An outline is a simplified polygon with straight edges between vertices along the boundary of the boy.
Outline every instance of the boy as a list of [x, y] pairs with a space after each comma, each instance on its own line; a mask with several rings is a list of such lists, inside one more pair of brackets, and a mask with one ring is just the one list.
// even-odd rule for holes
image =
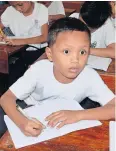
[[[24, 75], [24, 76], [20, 78], [17, 82], [13, 84], [5, 94], [1, 97], [0, 104], [6, 113], [17, 125], [25, 135], [31, 136], [35, 136], [39, 135], [44, 127], [39, 121], [30, 120], [23, 116], [16, 108], [16, 99], [24, 100], [28, 105], [34, 105], [39, 103], [48, 98], [56, 97], [61, 98], [75, 99], [77, 102], [81, 102], [85, 98], [87, 97], [100, 103], [103, 107], [93, 109], [89, 109], [82, 111], [61, 111], [54, 113], [46, 118], [48, 125], [53, 127], [60, 121], [59, 128], [66, 124], [77, 122], [80, 120], [92, 119], [103, 120], [114, 118], [114, 95], [108, 88], [101, 79], [97, 72], [90, 68], [85, 66], [87, 61], [90, 49], [90, 32], [86, 25], [78, 19], [74, 18], [63, 18], [56, 21], [51, 26], [49, 32], [48, 39], [48, 43], [49, 47], [46, 48], [46, 53], [49, 60], [45, 60], [39, 61], [32, 65]], [[1, 120], [0, 123], [1, 124], [5, 121]], [[8, 107], [8, 101], [10, 105]]]
[[[101, 65], [102, 64], [104, 64], [106, 65], [111, 62], [111, 59], [109, 58], [115, 58], [115, 30], [113, 26], [112, 22], [110, 18], [112, 14], [112, 10], [109, 2], [105, 1], [87, 1], [85, 2], [84, 2], [80, 10], [80, 13], [73, 13], [73, 14], [69, 16], [72, 17], [78, 18], [86, 24], [90, 30], [91, 34], [91, 42], [90, 55], [87, 64], [94, 68], [101, 69]], [[46, 58], [45, 53], [42, 58], [41, 56], [41, 59]], [[39, 58], [38, 60], [40, 60]], [[101, 64], [99, 63], [101, 62]]]
[[[13, 39], [7, 38], [4, 37], [4, 40], [10, 45], [23, 45], [28, 44], [32, 46], [26, 50], [24, 57], [24, 60], [27, 66], [33, 63], [41, 54], [45, 52], [45, 48], [47, 45], [46, 40], [47, 42], [48, 26], [48, 9], [42, 4], [37, 3], [30, 1], [9, 1], [9, 2], [11, 6], [7, 7], [7, 8], [3, 13], [1, 16], [1, 21], [0, 26], [3, 30], [4, 27], [9, 27], [15, 36], [14, 35]], [[33, 48], [33, 46], [35, 47], [37, 48]]]

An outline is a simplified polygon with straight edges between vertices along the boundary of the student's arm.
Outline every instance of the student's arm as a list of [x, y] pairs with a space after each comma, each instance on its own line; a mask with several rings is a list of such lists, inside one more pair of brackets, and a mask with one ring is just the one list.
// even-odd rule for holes
[[115, 43], [109, 45], [105, 48], [90, 48], [90, 54], [96, 56], [104, 57], [109, 58], [116, 58], [115, 53]]
[[3, 29], [4, 27], [4, 26], [0, 21], [0, 28]]
[[47, 41], [48, 29], [48, 24], [47, 23], [43, 25], [42, 24], [41, 30], [42, 34], [39, 36], [30, 38], [22, 39], [6, 39], [7, 43], [7, 44], [12, 45], [18, 45], [33, 44], [38, 44], [43, 43]]
[[101, 107], [95, 108], [93, 109], [83, 110], [81, 114], [81, 120], [85, 119], [83, 120], [85, 120], [89, 119], [87, 120], [108, 120], [115, 119], [115, 107], [116, 109], [115, 104], [115, 98], [113, 99], [108, 103], [105, 105]]
[[[42, 129], [43, 129], [43, 125], [37, 120], [35, 119], [33, 119], [37, 121], [35, 121], [29, 120], [16, 109], [16, 99], [17, 99], [15, 95], [9, 90], [1, 97], [0, 101], [0, 105], [8, 116], [9, 116], [21, 130], [25, 135], [30, 136], [36, 136], [40, 134]], [[38, 130], [33, 129], [33, 128], [37, 128]]]
[[53, 113], [47, 117], [46, 116], [46, 121], [48, 121], [48, 125], [52, 127], [55, 127], [58, 123], [58, 126], [56, 127], [60, 128], [67, 124], [71, 124], [77, 122], [81, 120], [106, 120], [115, 119], [115, 99], [111, 100], [109, 103], [108, 102], [105, 106], [91, 109], [83, 110], [77, 110], [79, 111], [71, 110], [64, 110], [58, 111], [54, 113]]
[[64, 17], [66, 16], [62, 14], [58, 14], [56, 15], [49, 15], [49, 21], [54, 21]]
[[[4, 37], [1, 33], [0, 31], [0, 41], [3, 41], [4, 39]], [[0, 28], [1, 30], [5, 27], [4, 26], [0, 21]]]

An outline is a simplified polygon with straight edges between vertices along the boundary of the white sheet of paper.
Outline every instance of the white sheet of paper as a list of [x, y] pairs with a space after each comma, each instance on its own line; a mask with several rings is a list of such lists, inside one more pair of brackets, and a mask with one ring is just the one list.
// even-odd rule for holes
[[0, 45], [6, 44], [6, 42], [2, 41], [0, 41]]
[[90, 55], [88, 59], [87, 65], [95, 69], [99, 69], [102, 70], [107, 71], [108, 68], [112, 60], [111, 58], [106, 58], [94, 56]]
[[110, 139], [109, 137], [110, 150], [108, 151], [116, 151], [116, 121], [110, 121], [109, 128]]
[[100, 122], [96, 120], [85, 120], [77, 122], [77, 123], [66, 125], [60, 129], [53, 128], [47, 127], [47, 122], [45, 121], [45, 117], [46, 117], [52, 113], [56, 111], [63, 110], [82, 110], [82, 107], [74, 100], [66, 100], [62, 98], [63, 99], [59, 98], [61, 99], [48, 100], [43, 102], [42, 104], [31, 107], [32, 108], [25, 109], [26, 115], [27, 113], [30, 117], [34, 117], [41, 121], [45, 126], [46, 124], [46, 129], [42, 132], [40, 136], [36, 137], [26, 137], [20, 130], [10, 119], [8, 116], [5, 116], [4, 118], [9, 131], [15, 146], [15, 148], [19, 148], [33, 144], [47, 140], [60, 136], [64, 135], [73, 131], [84, 129], [91, 127], [97, 126], [102, 124]]

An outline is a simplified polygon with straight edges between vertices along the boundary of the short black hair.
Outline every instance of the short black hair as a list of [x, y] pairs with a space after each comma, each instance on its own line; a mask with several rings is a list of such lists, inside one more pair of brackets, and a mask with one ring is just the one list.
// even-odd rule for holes
[[54, 44], [59, 33], [69, 31], [78, 31], [87, 32], [89, 39], [91, 39], [91, 36], [90, 31], [86, 25], [81, 21], [78, 19], [70, 17], [64, 17], [66, 18], [62, 18], [57, 20], [50, 26], [48, 34], [48, 46], [52, 46]]
[[107, 1], [88, 1], [84, 2], [80, 10], [80, 15], [84, 21], [87, 25], [89, 27], [93, 29], [101, 27], [105, 22], [108, 18], [109, 17], [112, 15], [112, 11], [110, 3]]

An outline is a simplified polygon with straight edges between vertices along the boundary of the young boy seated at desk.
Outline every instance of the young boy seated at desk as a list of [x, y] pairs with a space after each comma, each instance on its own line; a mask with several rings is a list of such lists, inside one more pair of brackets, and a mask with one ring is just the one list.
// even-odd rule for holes
[[[23, 56], [24, 58], [25, 63], [27, 66], [31, 64], [45, 52], [45, 48], [47, 45], [46, 40], [47, 42], [48, 26], [48, 10], [43, 4], [37, 3], [30, 1], [9, 1], [9, 2], [11, 6], [7, 7], [7, 8], [3, 13], [1, 16], [1, 21], [0, 26], [3, 30], [4, 27], [9, 27], [14, 35], [16, 35], [12, 38], [5, 38], [3, 37], [7, 43], [7, 44], [12, 45], [25, 45], [27, 44], [31, 46], [25, 51], [25, 52]], [[37, 48], [33, 48], [33, 46], [35, 47]]]
[[[87, 1], [85, 2], [84, 2], [80, 10], [80, 13], [73, 13], [73, 14], [69, 16], [72, 17], [78, 18], [86, 24], [90, 30], [91, 34], [91, 41], [90, 56], [89, 56], [87, 64], [91, 66], [92, 68], [104, 70], [106, 71], [111, 61], [111, 58], [115, 58], [115, 30], [112, 23], [111, 18], [110, 18], [112, 14], [112, 10], [109, 2], [103, 1], [97, 2], [99, 1]], [[41, 58], [37, 59], [39, 60], [47, 57], [44, 53]]]
[[[106, 120], [114, 118], [114, 95], [108, 87], [104, 83], [96, 71], [86, 66], [87, 61], [90, 51], [90, 38], [91, 40], [90, 32], [86, 25], [81, 21], [75, 18], [63, 18], [56, 21], [51, 26], [49, 30], [48, 39], [48, 45], [49, 45], [46, 49], [46, 53], [49, 60], [45, 60], [39, 61], [32, 65], [20, 79], [10, 87], [8, 91], [1, 97], [0, 102], [1, 106], [8, 116], [12, 119], [25, 135], [31, 136], [35, 136], [39, 135], [44, 127], [43, 124], [38, 121], [29, 120], [18, 111], [16, 107], [16, 100], [19, 99], [23, 101], [29, 105], [34, 105], [46, 100], [47, 98], [51, 98], [53, 97], [73, 99], [80, 102], [87, 97], [100, 103], [102, 107], [92, 109], [72, 111], [67, 110], [59, 111], [50, 115], [51, 116], [46, 117], [49, 126], [54, 127], [57, 123], [59, 128], [66, 124], [74, 123], [83, 120], [93, 120], [91, 119], [100, 120]], [[0, 117], [0, 128], [5, 127], [5, 124], [3, 119], [4, 113], [1, 113]]]

